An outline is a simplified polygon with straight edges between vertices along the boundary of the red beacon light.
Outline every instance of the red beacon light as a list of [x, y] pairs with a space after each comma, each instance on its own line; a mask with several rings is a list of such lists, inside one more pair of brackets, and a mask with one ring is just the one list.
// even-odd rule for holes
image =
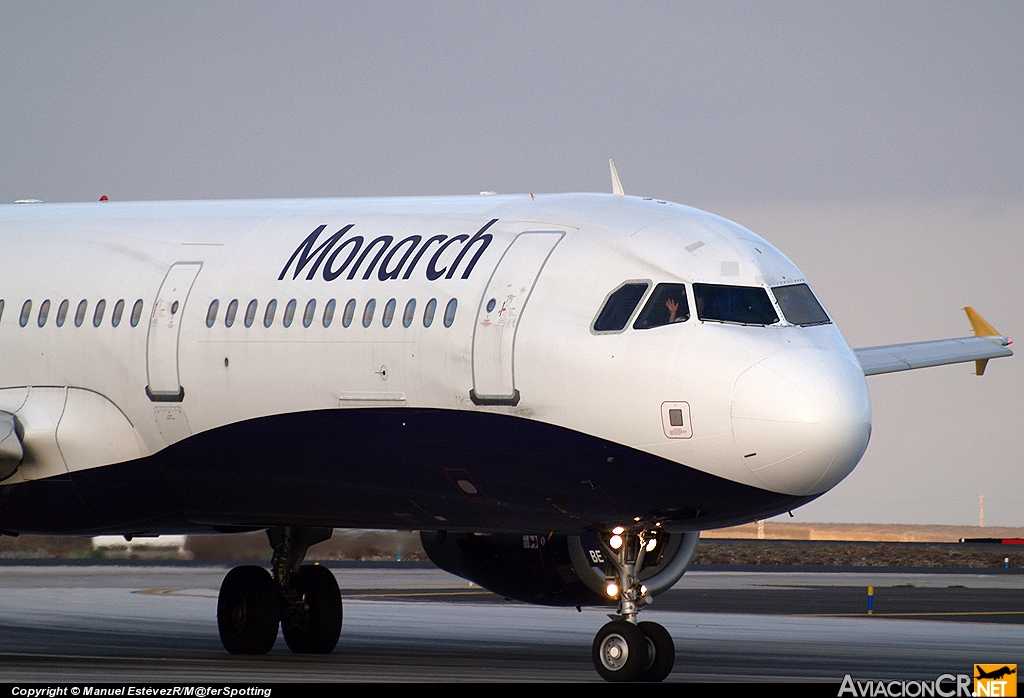
[[99, 202], [108, 202], [109, 200], [107, 196], [106, 195], [102, 195], [99, 200]]

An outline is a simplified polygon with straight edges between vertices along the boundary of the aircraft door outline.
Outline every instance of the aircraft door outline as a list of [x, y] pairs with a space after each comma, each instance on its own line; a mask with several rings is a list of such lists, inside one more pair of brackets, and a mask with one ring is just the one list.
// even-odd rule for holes
[[517, 405], [521, 397], [515, 386], [514, 348], [519, 322], [538, 278], [555, 247], [565, 235], [564, 231], [527, 231], [519, 234], [505, 251], [492, 273], [480, 302], [474, 328], [472, 355], [473, 387], [469, 396], [476, 405]]
[[152, 307], [147, 337], [147, 382], [146, 393], [150, 400], [156, 402], [181, 402], [184, 397], [184, 389], [181, 385], [178, 364], [180, 328], [187, 300], [195, 280], [202, 266], [202, 262], [177, 262], [170, 267], [160, 287]]

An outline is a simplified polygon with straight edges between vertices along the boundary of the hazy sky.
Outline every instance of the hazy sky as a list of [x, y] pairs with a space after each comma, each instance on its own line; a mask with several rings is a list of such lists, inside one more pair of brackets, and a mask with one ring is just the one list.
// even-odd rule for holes
[[[968, 334], [961, 306], [973, 304], [1003, 333], [1024, 335], [1019, 273], [1024, 234], [1024, 3], [773, 2], [769, 3], [385, 3], [4, 2], [0, 2], [0, 201], [204, 198], [609, 190], [606, 158], [615, 157], [627, 192], [668, 198], [731, 216], [776, 243], [803, 269], [852, 345], [859, 346]], [[825, 498], [795, 513], [802, 520], [977, 524], [979, 492], [985, 492], [986, 524], [1024, 526], [1020, 489], [1024, 481], [1024, 357], [995, 362], [980, 380], [960, 365], [869, 379], [876, 413], [872, 443], [858, 471]]]

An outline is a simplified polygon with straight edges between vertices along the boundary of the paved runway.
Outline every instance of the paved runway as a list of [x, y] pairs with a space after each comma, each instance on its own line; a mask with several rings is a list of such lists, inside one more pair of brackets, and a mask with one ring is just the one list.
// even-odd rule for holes
[[[343, 637], [333, 655], [316, 657], [291, 655], [281, 639], [271, 654], [263, 657], [232, 657], [222, 650], [216, 628], [216, 591], [228, 567], [176, 566], [14, 566], [0, 565], [0, 681], [226, 682], [443, 680], [554, 681], [598, 681], [589, 656], [593, 635], [606, 620], [604, 611], [536, 607], [505, 601], [441, 571], [424, 567], [334, 567], [345, 597]], [[693, 571], [642, 615], [663, 624], [675, 638], [678, 659], [669, 681], [840, 681], [847, 672], [860, 679], [933, 679], [944, 673], [970, 673], [973, 663], [1024, 663], [1024, 574], [711, 572]], [[875, 617], [864, 615], [868, 585], [875, 586]]]

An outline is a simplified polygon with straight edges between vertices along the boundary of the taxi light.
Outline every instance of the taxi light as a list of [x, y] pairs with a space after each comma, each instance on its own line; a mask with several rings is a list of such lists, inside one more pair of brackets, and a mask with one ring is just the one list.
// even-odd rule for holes
[[622, 546], [623, 540], [620, 535], [613, 535], [609, 540], [609, 546], [614, 550], [618, 550]]
[[623, 533], [625, 529], [619, 525], [611, 530], [613, 534], [619, 535]]
[[657, 544], [657, 539], [652, 539], [646, 543], [646, 552], [652, 552], [656, 548]]
[[616, 597], [618, 594], [618, 588], [617, 584], [613, 583], [609, 583], [606, 588], [606, 592], [609, 597], [612, 598]]

